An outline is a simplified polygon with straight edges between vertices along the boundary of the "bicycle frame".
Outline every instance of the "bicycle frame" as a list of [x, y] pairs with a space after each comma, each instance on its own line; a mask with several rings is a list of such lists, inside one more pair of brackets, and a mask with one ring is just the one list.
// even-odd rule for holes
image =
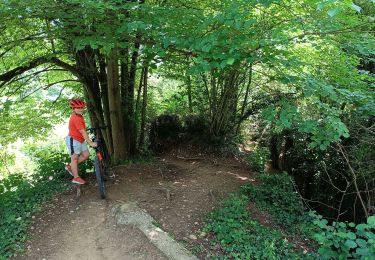
[[95, 173], [99, 189], [100, 198], [105, 199], [106, 195], [105, 189], [105, 185], [104, 174], [105, 176], [107, 170], [108, 164], [104, 158], [102, 157], [106, 155], [104, 155], [102, 149], [101, 139], [96, 136], [95, 133], [96, 128], [91, 128], [87, 129], [90, 133], [94, 135], [93, 141], [97, 143], [99, 145], [98, 146], [94, 148], [96, 153], [95, 161], [94, 163]]

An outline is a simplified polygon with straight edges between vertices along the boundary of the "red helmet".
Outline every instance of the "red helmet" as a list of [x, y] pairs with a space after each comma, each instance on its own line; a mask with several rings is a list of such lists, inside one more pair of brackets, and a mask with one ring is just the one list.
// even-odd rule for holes
[[78, 98], [74, 98], [76, 99], [73, 99], [69, 102], [70, 106], [72, 109], [77, 108], [84, 108], [86, 105], [86, 101], [85, 103], [82, 99]]

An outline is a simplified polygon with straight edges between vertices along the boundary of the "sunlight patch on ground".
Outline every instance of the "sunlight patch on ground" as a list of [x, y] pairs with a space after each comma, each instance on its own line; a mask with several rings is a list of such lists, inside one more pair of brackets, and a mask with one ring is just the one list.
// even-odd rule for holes
[[255, 179], [247, 177], [241, 176], [238, 174], [234, 173], [227, 171], [229, 172], [223, 171], [217, 171], [217, 173], [223, 173], [234, 176], [235, 177], [238, 179], [242, 180], [243, 181], [249, 181], [254, 182], [255, 180]]

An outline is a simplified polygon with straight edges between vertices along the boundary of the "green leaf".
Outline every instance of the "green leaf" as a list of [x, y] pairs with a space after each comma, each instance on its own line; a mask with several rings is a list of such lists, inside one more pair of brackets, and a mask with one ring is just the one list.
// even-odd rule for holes
[[347, 246], [349, 248], [356, 248], [357, 246], [356, 242], [352, 240], [348, 240], [345, 242], [345, 246]]
[[350, 233], [347, 233], [347, 236], [348, 238], [353, 240], [356, 239], [356, 234], [352, 232], [348, 232]]
[[[369, 248], [357, 248], [356, 250], [356, 254], [359, 256], [371, 256], [370, 253]], [[360, 258], [363, 259], [368, 259], [366, 258]]]
[[235, 61], [235, 59], [233, 58], [229, 58], [226, 63], [230, 65], [232, 65]]
[[325, 236], [322, 235], [323, 233], [319, 234], [315, 234], [314, 236], [314, 239], [318, 242], [319, 242], [323, 243], [325, 240], [326, 242], [326, 240]]
[[373, 228], [375, 228], [375, 216], [371, 216], [367, 219], [367, 223]]
[[365, 230], [368, 226], [367, 224], [358, 224], [356, 227], [357, 230], [361, 231]]
[[367, 243], [364, 239], [356, 239], [356, 243], [360, 246], [359, 247], [363, 248], [366, 247]]
[[338, 7], [335, 8], [327, 12], [330, 17], [333, 17], [334, 16], [339, 12], [340, 8]]

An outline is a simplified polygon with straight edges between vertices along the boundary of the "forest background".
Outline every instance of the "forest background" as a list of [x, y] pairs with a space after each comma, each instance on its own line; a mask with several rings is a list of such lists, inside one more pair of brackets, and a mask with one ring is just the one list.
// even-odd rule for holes
[[[0, 10], [0, 117], [0, 194], [3, 201], [9, 203], [22, 185], [29, 189], [53, 175], [44, 173], [49, 166], [42, 161], [64, 161], [64, 148], [60, 140], [52, 138], [51, 128], [66, 121], [70, 113], [67, 103], [71, 97], [81, 97], [88, 101], [87, 121], [94, 127], [109, 126], [101, 132], [114, 164], [123, 163], [162, 148], [163, 130], [170, 140], [207, 146], [223, 153], [236, 153], [240, 144], [252, 151], [248, 157], [254, 171], [261, 172], [267, 162], [276, 170], [287, 172], [306, 205], [330, 220], [363, 223], [374, 213], [375, 131], [374, 77], [375, 69], [375, 0], [341, 1], [328, 0], [322, 1], [244, 0], [222, 1], [107, 0], [21, 1], [2, 0]], [[1, 212], [6, 216], [3, 225], [19, 218], [10, 208]], [[49, 194], [59, 189], [60, 182], [44, 191]], [[17, 152], [11, 152], [16, 142], [25, 144]], [[30, 158], [21, 164], [20, 154]]]

